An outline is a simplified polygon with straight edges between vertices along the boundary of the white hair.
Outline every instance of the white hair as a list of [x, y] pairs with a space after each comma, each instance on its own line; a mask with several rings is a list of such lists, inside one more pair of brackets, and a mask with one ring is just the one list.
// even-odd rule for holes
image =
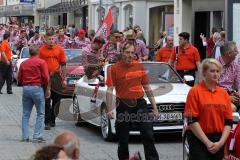
[[213, 34], [213, 41], [216, 43], [219, 39], [220, 41], [221, 37], [220, 33], [216, 32]]

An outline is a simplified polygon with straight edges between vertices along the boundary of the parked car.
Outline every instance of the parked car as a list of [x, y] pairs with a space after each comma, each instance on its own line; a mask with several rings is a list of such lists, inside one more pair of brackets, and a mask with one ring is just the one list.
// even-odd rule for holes
[[64, 50], [67, 57], [67, 61], [66, 65], [67, 73], [66, 78], [67, 86], [59, 93], [61, 93], [63, 97], [71, 97], [73, 96], [74, 88], [75, 90], [75, 85], [80, 78], [84, 75], [84, 69], [81, 62], [82, 58], [82, 49], [66, 49]]
[[[143, 64], [148, 75], [150, 80], [150, 85], [153, 91], [154, 95], [158, 108], [160, 111], [160, 119], [153, 121], [153, 126], [154, 132], [159, 133], [167, 133], [182, 132], [183, 124], [183, 113], [187, 95], [190, 89], [189, 85], [186, 85], [177, 73], [173, 70], [171, 66], [166, 63], [154, 62], [144, 62]], [[115, 119], [109, 120], [106, 115], [106, 95], [107, 87], [105, 84], [107, 75], [107, 71], [111, 65], [107, 65], [104, 67], [104, 71], [103, 81], [101, 82], [98, 78], [89, 80], [84, 76], [77, 82], [76, 87], [74, 92], [75, 94], [73, 98], [73, 112], [78, 114], [78, 120], [85, 121], [101, 128], [102, 136], [105, 140], [110, 141], [115, 140]], [[140, 133], [135, 126], [131, 126], [130, 134], [138, 134]], [[152, 112], [152, 107], [149, 100], [145, 95], [144, 99], [145, 98], [149, 107], [149, 112]], [[188, 81], [193, 80], [193, 76], [187, 76], [184, 78]], [[112, 104], [115, 105], [115, 97]], [[115, 96], [115, 90], [114, 93]]]
[[18, 72], [20, 68], [21, 63], [29, 58], [30, 54], [29, 56], [29, 49], [28, 47], [24, 47], [24, 49], [23, 47], [19, 55], [13, 55], [12, 58], [13, 75], [13, 80], [16, 81], [17, 86], [20, 86], [20, 84], [19, 84], [17, 79], [18, 73]]
[[[72, 97], [75, 87], [76, 81], [81, 78], [84, 73], [84, 70], [82, 66], [81, 67], [82, 51], [81, 49], [66, 49], [64, 50], [67, 57], [67, 62], [66, 64], [67, 74], [66, 76], [67, 86], [62, 90], [58, 92], [64, 96], [62, 97]], [[13, 63], [13, 77], [16, 82], [18, 86], [20, 85], [17, 80], [18, 73], [20, 66], [22, 62], [29, 58], [29, 49], [28, 47], [24, 47], [19, 55], [20, 56], [14, 55], [12, 59]]]

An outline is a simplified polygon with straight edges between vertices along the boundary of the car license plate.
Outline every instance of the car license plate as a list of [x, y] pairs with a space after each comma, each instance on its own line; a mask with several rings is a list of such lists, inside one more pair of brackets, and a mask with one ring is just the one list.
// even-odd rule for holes
[[77, 82], [77, 80], [73, 79], [68, 79], [67, 81], [67, 85], [75, 85]]
[[182, 118], [182, 113], [160, 113], [160, 118], [158, 119], [159, 121], [174, 120], [181, 120]]

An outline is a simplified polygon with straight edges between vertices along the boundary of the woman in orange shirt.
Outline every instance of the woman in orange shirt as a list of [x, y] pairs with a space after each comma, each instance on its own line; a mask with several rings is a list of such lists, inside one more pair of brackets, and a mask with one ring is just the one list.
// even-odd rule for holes
[[188, 95], [186, 104], [185, 109], [185, 116], [188, 120], [190, 131], [188, 136], [189, 150], [189, 160], [222, 160], [224, 153], [224, 146], [227, 138], [230, 132], [231, 127], [232, 123], [232, 116], [231, 103], [230, 98], [226, 91], [217, 85], [217, 82], [219, 78], [222, 67], [218, 61], [214, 59], [205, 59], [202, 63], [202, 72], [204, 80], [197, 85], [193, 87], [190, 91]]

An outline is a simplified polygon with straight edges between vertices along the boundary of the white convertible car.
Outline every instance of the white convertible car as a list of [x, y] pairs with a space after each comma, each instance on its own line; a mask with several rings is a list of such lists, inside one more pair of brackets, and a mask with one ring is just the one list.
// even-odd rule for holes
[[[163, 132], [167, 133], [174, 132], [181, 132], [183, 127], [183, 113], [187, 95], [190, 89], [189, 85], [186, 85], [176, 72], [166, 63], [154, 62], [144, 62], [145, 69], [149, 77], [150, 81], [150, 85], [153, 91], [154, 95], [158, 108], [161, 113], [160, 118], [153, 122], [153, 126], [154, 132]], [[73, 99], [73, 112], [77, 113], [79, 122], [81, 120], [90, 123], [99, 127], [101, 127], [102, 135], [104, 139], [110, 141], [114, 139], [116, 131], [115, 130], [115, 119], [109, 120], [106, 115], [106, 93], [107, 87], [105, 84], [107, 75], [107, 71], [111, 65], [106, 65], [104, 68], [104, 80], [100, 82], [98, 78], [89, 80], [84, 76], [77, 82], [75, 90], [75, 95]], [[133, 124], [131, 127], [130, 134], [139, 134], [139, 132]], [[145, 97], [149, 106], [149, 113], [152, 112], [152, 107], [147, 97]], [[186, 76], [185, 79], [188, 80], [193, 80], [193, 76]], [[115, 97], [113, 103], [115, 106]]]
[[18, 73], [18, 72], [20, 68], [21, 63], [26, 60], [30, 57], [29, 52], [29, 48], [27, 47], [23, 47], [20, 53], [19, 52], [19, 57], [18, 55], [14, 55], [13, 58], [14, 59], [15, 59], [13, 63], [13, 80], [16, 81], [17, 86], [21, 85], [19, 84], [17, 79]]

